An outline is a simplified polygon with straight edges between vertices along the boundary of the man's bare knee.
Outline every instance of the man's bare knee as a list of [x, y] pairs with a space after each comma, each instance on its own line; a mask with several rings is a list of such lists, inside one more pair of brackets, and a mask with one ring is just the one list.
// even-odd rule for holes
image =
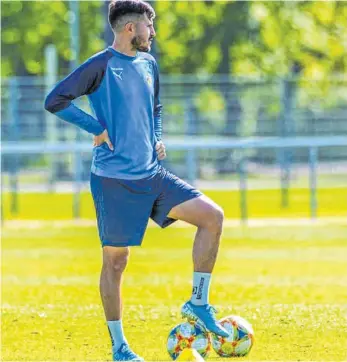
[[222, 208], [216, 205], [210, 210], [205, 220], [203, 227], [207, 228], [209, 231], [217, 233], [221, 233], [222, 232], [224, 217], [224, 212]]
[[130, 252], [129, 248], [124, 248], [104, 247], [103, 250], [103, 267], [106, 268], [114, 273], [119, 273], [121, 274], [125, 269], [127, 265], [130, 253]]

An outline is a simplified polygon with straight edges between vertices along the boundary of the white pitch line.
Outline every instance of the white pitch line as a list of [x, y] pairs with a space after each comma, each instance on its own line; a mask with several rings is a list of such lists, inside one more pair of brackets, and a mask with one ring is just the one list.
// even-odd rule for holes
[[[278, 277], [270, 276], [258, 276], [252, 277], [228, 276], [218, 275], [218, 283], [222, 283], [226, 285], [231, 284], [234, 286], [252, 287], [256, 286], [269, 287], [298, 287], [317, 286], [321, 287], [330, 286], [334, 286], [347, 287], [347, 278], [341, 278], [315, 276], [301, 277], [290, 277], [282, 276]], [[16, 275], [5, 275], [2, 276], [2, 284], [4, 289], [7, 285], [14, 286], [57, 286], [86, 285], [97, 285], [99, 277], [99, 275], [75, 276], [64, 277], [52, 276], [42, 276], [20, 277]], [[126, 286], [141, 286], [145, 285], [154, 286], [165, 286], [169, 284], [172, 286], [178, 286], [188, 284], [189, 279], [188, 277], [161, 275], [151, 276], [147, 276], [139, 278], [128, 275], [126, 278]]]
[[[274, 248], [259, 249], [244, 246], [244, 249], [231, 249], [223, 250], [222, 257], [228, 260], [242, 260], [267, 261], [271, 262], [280, 260], [294, 262], [323, 262], [346, 263], [346, 253], [347, 249], [344, 247], [333, 247], [328, 249], [316, 247], [312, 247], [301, 249], [280, 249]], [[66, 261], [69, 260], [74, 261], [81, 259], [87, 260], [96, 258], [95, 249], [100, 244], [96, 242], [95, 247], [86, 249], [56, 248], [33, 248], [24, 250], [22, 249], [3, 249], [2, 252], [4, 259], [3, 265], [7, 265], [7, 260], [24, 260], [32, 262], [51, 259], [62, 258]], [[136, 250], [137, 257], [148, 258], [155, 258], [162, 257], [165, 262], [174, 262], [175, 260], [187, 258], [191, 253], [191, 247], [171, 248], [167, 245], [160, 250], [147, 248], [145, 243], [144, 247]]]
[[[330, 312], [339, 311], [343, 312], [347, 308], [347, 304], [337, 303], [315, 303], [311, 304], [307, 303], [294, 303], [290, 304], [274, 303], [244, 303], [241, 305], [235, 305], [228, 308], [237, 311], [251, 309], [255, 309], [259, 314], [263, 308], [269, 315], [272, 312], [295, 310], [296, 311], [307, 311], [311, 312], [317, 310], [332, 311]], [[79, 311], [89, 311], [102, 310], [101, 304], [72, 305], [67, 303], [65, 304], [41, 304], [38, 306], [34, 306], [30, 304], [24, 304], [22, 305], [18, 304], [2, 303], [1, 307], [2, 310], [23, 312], [28, 314], [38, 312], [45, 310], [47, 311], [52, 310], [61, 310], [68, 311], [72, 309]], [[179, 311], [180, 306], [168, 305], [153, 306], [153, 304], [145, 305], [132, 305], [129, 303], [125, 311], [126, 313], [136, 311], [144, 311], [149, 309], [151, 313], [161, 313], [167, 311], [174, 313], [180, 312]], [[225, 306], [216, 304], [216, 307], [225, 309]]]
[[[224, 219], [224, 227], [229, 228], [233, 228], [242, 226], [246, 226], [252, 228], [272, 227], [274, 226], [278, 227], [297, 226], [315, 226], [336, 225], [347, 226], [347, 215], [344, 217], [321, 217], [316, 219], [306, 218], [254, 218], [248, 219], [244, 225], [239, 219]], [[96, 227], [96, 221], [91, 219], [79, 219], [77, 220], [5, 220], [3, 223], [3, 229], [22, 229], [59, 228], [65, 228], [78, 227], [82, 228], [87, 227]], [[184, 222], [178, 221], [171, 226], [181, 228], [188, 228], [192, 226]], [[157, 224], [150, 220], [149, 227], [153, 227]]]

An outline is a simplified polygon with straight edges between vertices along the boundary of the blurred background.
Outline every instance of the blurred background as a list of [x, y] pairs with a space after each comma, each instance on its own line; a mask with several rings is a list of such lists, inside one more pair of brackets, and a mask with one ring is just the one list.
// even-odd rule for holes
[[[316, 216], [318, 207], [317, 188], [342, 188], [347, 186], [347, 4], [341, 1], [278, 2], [239, 1], [151, 1], [157, 15], [155, 22], [157, 36], [152, 52], [159, 64], [161, 76], [161, 100], [164, 107], [163, 136], [168, 148], [168, 157], [163, 164], [175, 173], [202, 189], [240, 189], [240, 213], [247, 218], [247, 189], [277, 189], [275, 202], [282, 210], [290, 205], [290, 188], [307, 189], [311, 216]], [[49, 114], [43, 108], [44, 98], [54, 84], [89, 57], [112, 43], [114, 38], [107, 22], [108, 1], [1, 1], [2, 34], [1, 77], [2, 190], [5, 194], [2, 218], [15, 217], [20, 211], [20, 192], [73, 192], [72, 210], [75, 217], [81, 216], [80, 192], [87, 190], [92, 149], [91, 136]], [[82, 98], [76, 102], [85, 110], [89, 111], [87, 100]]]
[[[164, 106], [163, 139], [167, 147], [166, 167], [198, 187], [223, 208], [225, 216], [223, 239], [212, 281], [211, 302], [219, 309], [219, 317], [235, 314], [245, 318], [254, 326], [256, 343], [246, 361], [346, 361], [347, 329], [347, 247], [347, 1], [154, 1], [157, 36], [152, 52], [159, 64], [161, 80], [161, 101]], [[89, 190], [92, 137], [44, 111], [44, 99], [55, 83], [88, 58], [112, 43], [112, 34], [107, 23], [108, 1], [12, 1], [1, 1], [1, 282], [1, 361], [93, 361], [110, 360], [110, 346], [98, 289], [101, 255], [92, 200]], [[167, 361], [166, 341], [169, 330], [182, 321], [179, 307], [191, 295], [191, 249], [195, 228], [179, 222], [164, 231], [150, 223], [141, 248], [133, 248], [123, 290], [125, 298], [124, 323], [127, 338], [134, 350], [148, 361]], [[82, 97], [75, 102], [86, 111], [90, 111], [87, 100]], [[222, 359], [212, 352], [213, 361]]]

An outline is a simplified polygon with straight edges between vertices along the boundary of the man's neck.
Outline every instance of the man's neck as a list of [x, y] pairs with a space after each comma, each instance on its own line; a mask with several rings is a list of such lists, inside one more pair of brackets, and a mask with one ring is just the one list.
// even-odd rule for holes
[[112, 45], [112, 48], [116, 50], [118, 52], [124, 54], [128, 56], [135, 57], [137, 53], [137, 51], [132, 48], [132, 44], [131, 43], [127, 43], [115, 40]]

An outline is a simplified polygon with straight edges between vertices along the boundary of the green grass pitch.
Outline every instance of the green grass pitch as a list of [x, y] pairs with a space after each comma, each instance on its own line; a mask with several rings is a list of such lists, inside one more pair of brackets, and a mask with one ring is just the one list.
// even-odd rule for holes
[[[18, 194], [18, 203], [19, 209], [18, 214], [14, 215], [11, 211], [11, 203], [12, 197], [10, 193], [5, 193], [3, 197], [3, 215], [4, 219], [43, 219], [47, 220], [56, 219], [71, 219], [73, 215], [72, 209], [73, 199], [72, 195], [68, 193], [63, 194], [59, 193], [28, 193]], [[247, 193], [247, 203], [248, 215], [250, 218], [269, 217], [310, 217], [310, 193], [308, 189], [294, 188], [289, 190], [289, 205], [286, 209], [281, 207], [281, 195], [280, 190], [276, 189], [258, 190], [249, 190]], [[317, 212], [318, 216], [347, 216], [347, 188], [323, 188], [317, 190], [318, 209]], [[240, 218], [240, 193], [236, 190], [205, 190], [206, 194], [223, 207], [226, 218]], [[95, 213], [90, 192], [85, 192], [80, 194], [81, 212], [81, 218], [94, 219]]]
[[[347, 224], [318, 224], [297, 226], [225, 227], [218, 261], [213, 275], [210, 301], [218, 307], [220, 317], [232, 314], [240, 315], [252, 323], [255, 331], [255, 345], [249, 356], [236, 361], [345, 361], [347, 357]], [[10, 227], [5, 225], [2, 229], [2, 322], [1, 326], [2, 360], [30, 361], [55, 360], [64, 361], [111, 360], [110, 344], [98, 291], [98, 281], [101, 264], [101, 252], [95, 227], [72, 227], [56, 228], [44, 226], [30, 229], [26, 226]], [[167, 361], [166, 340], [170, 329], [182, 321], [179, 312], [181, 304], [190, 297], [192, 272], [191, 252], [194, 227], [161, 229], [150, 227], [145, 236], [143, 247], [132, 249], [129, 266], [126, 271], [124, 286], [124, 321], [126, 335], [134, 349], [148, 361]], [[20, 217], [24, 219], [37, 219], [44, 215], [49, 219], [68, 219], [67, 211], [54, 214], [53, 205], [64, 211], [68, 199], [41, 195], [41, 199], [26, 195], [36, 202], [31, 204], [31, 215], [26, 215], [23, 205]], [[293, 205], [287, 217], [302, 216], [300, 210], [308, 208], [299, 192], [293, 198]], [[251, 204], [254, 216], [269, 216], [269, 203], [265, 204], [261, 215], [262, 205], [255, 202]], [[337, 199], [329, 215], [346, 215], [345, 201]], [[226, 204], [232, 193], [220, 193], [214, 199]], [[207, 360], [222, 360], [212, 351]], [[228, 206], [226, 215], [232, 217], [232, 207]], [[84, 206], [85, 217], [93, 213]], [[253, 194], [254, 198], [260, 200], [262, 195]]]

